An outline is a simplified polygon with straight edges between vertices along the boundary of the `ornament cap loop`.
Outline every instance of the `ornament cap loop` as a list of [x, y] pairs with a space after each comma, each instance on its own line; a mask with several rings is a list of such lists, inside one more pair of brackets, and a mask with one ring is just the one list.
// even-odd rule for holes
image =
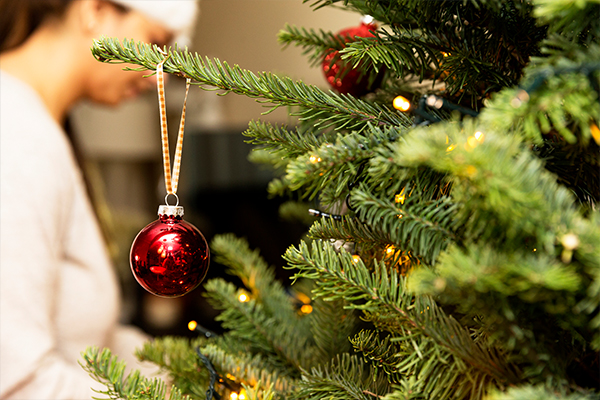
[[158, 209], [158, 215], [176, 216], [183, 216], [184, 214], [184, 209], [182, 206], [160, 205]]

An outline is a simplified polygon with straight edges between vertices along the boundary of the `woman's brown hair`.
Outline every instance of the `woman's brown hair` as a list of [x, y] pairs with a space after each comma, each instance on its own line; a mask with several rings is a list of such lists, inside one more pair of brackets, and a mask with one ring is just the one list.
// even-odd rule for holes
[[50, 17], [60, 17], [65, 11], [72, 0], [0, 0], [0, 53], [19, 46], [38, 28], [43, 21]]

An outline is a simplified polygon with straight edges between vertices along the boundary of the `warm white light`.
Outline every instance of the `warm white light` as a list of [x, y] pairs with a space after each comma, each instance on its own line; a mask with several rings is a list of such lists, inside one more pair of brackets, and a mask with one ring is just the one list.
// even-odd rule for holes
[[393, 101], [393, 107], [396, 109], [404, 112], [409, 110], [411, 106], [410, 102], [405, 97], [401, 96], [397, 96]]
[[238, 296], [238, 300], [241, 302], [246, 302], [250, 299], [249, 298], [245, 293], [242, 293]]
[[312, 306], [308, 304], [305, 304], [301, 307], [300, 311], [304, 314], [309, 314], [313, 311], [313, 307]]

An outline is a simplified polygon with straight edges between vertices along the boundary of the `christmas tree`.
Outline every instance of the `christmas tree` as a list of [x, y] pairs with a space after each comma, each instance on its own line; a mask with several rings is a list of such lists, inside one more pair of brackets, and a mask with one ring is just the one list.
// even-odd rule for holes
[[[278, 282], [273, 270], [244, 240], [228, 235], [215, 237], [210, 246], [213, 253], [245, 287], [218, 278], [204, 283], [211, 302], [222, 311], [219, 318], [226, 333], [217, 336], [198, 327], [197, 339], [165, 337], [148, 342], [137, 355], [164, 368], [174, 381], [168, 395], [165, 383], [133, 374], [125, 376], [123, 365], [106, 349], [86, 349], [81, 365], [107, 387], [107, 397], [133, 399], [227, 398], [268, 399], [600, 399], [600, 215], [597, 208], [600, 195], [600, 6], [598, 0], [475, 0], [453, 1], [381, 0], [313, 0], [311, 7], [343, 7], [374, 18], [378, 26], [366, 21], [367, 33], [342, 35], [287, 25], [278, 38], [283, 44], [303, 47], [310, 63], [319, 66], [329, 75], [333, 90], [325, 90], [266, 72], [256, 73], [179, 49], [167, 49], [165, 72], [190, 78], [197, 86], [253, 97], [271, 109], [286, 106], [297, 121], [292, 127], [252, 120], [245, 134], [254, 145], [253, 160], [272, 165], [278, 174], [268, 187], [269, 194], [290, 197], [281, 213], [311, 221], [307, 237], [284, 253], [285, 267], [293, 271], [293, 282]], [[93, 53], [100, 61], [133, 63], [152, 72], [165, 56], [153, 45], [105, 38], [94, 43]]]

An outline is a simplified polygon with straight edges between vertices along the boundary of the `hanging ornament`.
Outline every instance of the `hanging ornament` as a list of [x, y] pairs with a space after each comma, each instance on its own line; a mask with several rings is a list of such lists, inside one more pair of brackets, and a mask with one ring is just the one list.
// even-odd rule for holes
[[[159, 99], [164, 170], [166, 190], [165, 205], [159, 206], [158, 212], [159, 218], [142, 229], [133, 241], [130, 253], [130, 262], [132, 273], [139, 284], [150, 293], [162, 297], [177, 297], [187, 294], [198, 286], [206, 276], [210, 259], [210, 252], [205, 238], [195, 226], [183, 220], [184, 209], [179, 204], [179, 200], [176, 194], [180, 169], [185, 118], [185, 106], [191, 80], [187, 79], [186, 91], [176, 148], [173, 172], [171, 176], [164, 90], [164, 80], [163, 67], [166, 57], [157, 67], [158, 95]], [[171, 194], [177, 199], [174, 206], [168, 204], [168, 199]]]
[[[330, 49], [325, 56], [322, 62], [322, 68], [327, 81], [333, 89], [343, 94], [349, 94], [355, 97], [359, 97], [374, 90], [380, 85], [382, 77], [382, 69], [376, 77], [370, 76], [371, 72], [363, 70], [360, 64], [357, 68], [353, 68], [343, 60], [342, 60], [337, 50]], [[374, 37], [373, 31], [377, 29], [377, 25], [371, 16], [366, 16], [362, 18], [360, 26], [348, 28], [340, 31], [337, 34], [343, 44], [354, 41], [356, 37]]]

